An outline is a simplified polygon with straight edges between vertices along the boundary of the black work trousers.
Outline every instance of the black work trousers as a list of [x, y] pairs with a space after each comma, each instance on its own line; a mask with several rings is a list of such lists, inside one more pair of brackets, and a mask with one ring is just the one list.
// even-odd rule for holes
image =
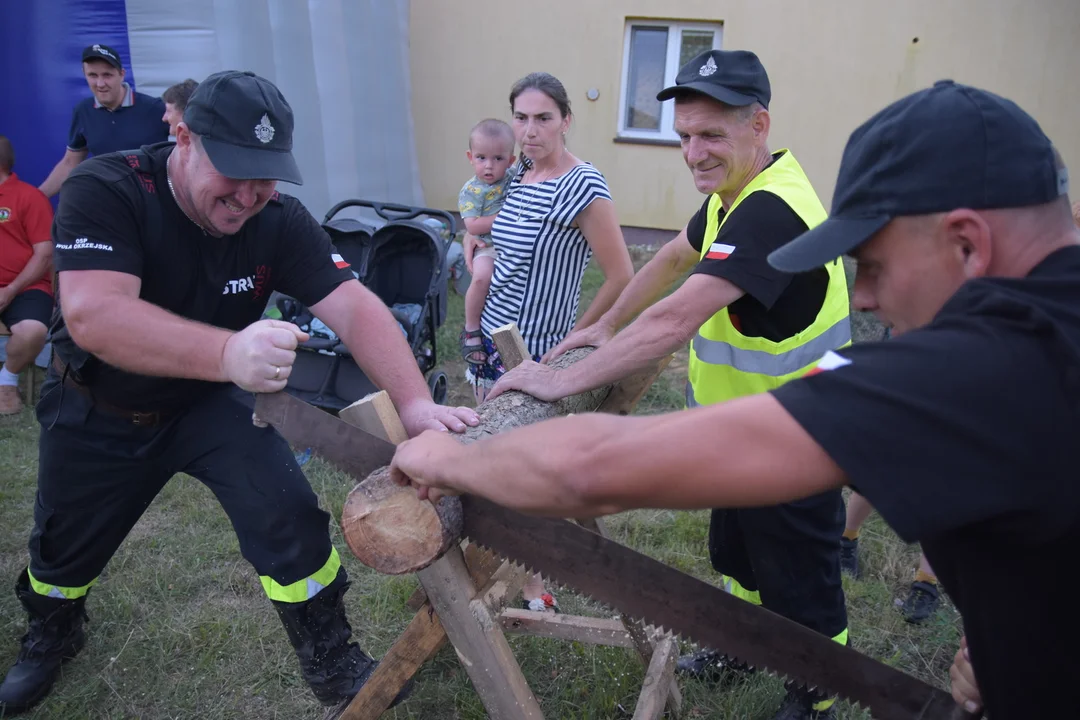
[[285, 439], [273, 428], [252, 425], [253, 396], [228, 383], [212, 391], [160, 425], [148, 427], [96, 407], [90, 397], [76, 389], [62, 386], [54, 369], [47, 377], [37, 409], [40, 432], [38, 487], [30, 545], [30, 572], [36, 581], [60, 587], [80, 588], [95, 580], [156, 495], [176, 473], [184, 472], [200, 480], [213, 492], [227, 514], [238, 537], [241, 552], [260, 574], [282, 585], [291, 585], [317, 572], [330, 558], [329, 515], [321, 507]]
[[847, 617], [839, 563], [839, 546], [845, 523], [845, 508], [839, 488], [791, 503], [768, 507], [713, 510], [711, 518], [709, 536], [710, 559], [715, 570], [734, 579], [748, 591], [757, 591], [764, 607], [831, 638], [847, 629]]

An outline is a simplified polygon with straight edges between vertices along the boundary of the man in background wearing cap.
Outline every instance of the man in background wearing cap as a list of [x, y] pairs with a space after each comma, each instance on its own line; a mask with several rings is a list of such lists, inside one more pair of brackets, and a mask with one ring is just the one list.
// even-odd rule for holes
[[858, 261], [853, 305], [876, 315], [893, 332], [889, 342], [866, 342], [827, 355], [812, 373], [775, 390], [696, 410], [646, 417], [582, 416], [548, 421], [466, 446], [427, 433], [400, 446], [392, 467], [398, 481], [412, 480], [426, 497], [432, 488], [473, 493], [528, 512], [575, 518], [639, 508], [751, 507], [795, 500], [849, 484], [863, 494], [906, 542], [919, 542], [963, 618], [965, 637], [950, 674], [956, 701], [995, 720], [1075, 717], [1080, 627], [1072, 585], [1080, 539], [1080, 445], [1080, 232], [1071, 218], [1066, 168], [1037, 122], [1013, 103], [984, 90], [944, 81], [894, 102], [855, 130], [845, 148], [829, 219], [768, 257], [771, 265], [798, 273], [848, 253]]
[[[595, 325], [571, 335], [549, 355], [553, 357], [572, 347], [599, 346], [591, 355], [564, 370], [529, 362], [506, 374], [493, 389], [488, 398], [515, 388], [549, 401], [611, 383], [642, 370], [691, 341], [687, 403], [692, 408], [771, 389], [806, 372], [824, 353], [850, 343], [849, 304], [843, 264], [833, 260], [798, 276], [769, 267], [767, 254], [824, 220], [827, 213], [790, 150], [768, 150], [770, 85], [765, 69], [753, 52], [712, 50], [695, 57], [680, 70], [675, 85], [658, 93], [659, 100], [675, 99], [675, 128], [698, 191], [708, 196], [688, 225], [637, 274], [610, 310]], [[844, 504], [839, 488], [778, 507], [742, 510], [717, 509], [712, 512], [709, 534], [710, 559], [728, 592], [767, 608], [842, 643], [847, 643], [847, 618], [839, 562], [839, 540], [844, 528]], [[791, 686], [776, 719], [829, 718], [834, 699]], [[724, 663], [719, 652], [705, 650], [679, 659], [679, 671], [705, 680], [736, 679], [745, 673]], [[697, 434], [701, 442], [727, 444], [724, 438], [703, 425]], [[673, 294], [657, 301], [661, 294], [693, 267], [692, 273]]]
[[94, 156], [121, 150], [132, 149], [166, 140], [168, 136], [168, 126], [163, 119], [165, 106], [161, 99], [137, 92], [124, 80], [125, 72], [119, 54], [113, 49], [100, 43], [85, 48], [82, 54], [82, 70], [93, 96], [77, 103], [73, 111], [66, 152], [39, 188], [48, 197], [55, 195], [74, 168], [90, 154]]
[[462, 431], [479, 420], [473, 410], [437, 406], [394, 319], [382, 301], [358, 282], [319, 224], [295, 198], [275, 192], [275, 180], [302, 183], [292, 150], [293, 113], [275, 85], [251, 73], [221, 72], [204, 81], [191, 98], [176, 141], [93, 158], [79, 166], [66, 183], [53, 228], [61, 314], [53, 323], [55, 358], [36, 410], [41, 426], [37, 500], [28, 567], [17, 580], [16, 593], [31, 619], [18, 659], [0, 687], [0, 716], [27, 709], [46, 695], [64, 659], [74, 656], [85, 643], [83, 624], [85, 598], [117, 548], [163, 486], [179, 471], [198, 478], [214, 492], [236, 530], [242, 554], [254, 567], [293, 644], [304, 676], [318, 699], [327, 705], [348, 701], [358, 692], [377, 664], [354, 643], [342, 600], [349, 580], [328, 533], [329, 521], [285, 440], [274, 428], [252, 425], [253, 393], [283, 391], [304, 333], [288, 322], [258, 319], [275, 289], [298, 299], [337, 334], [375, 385], [387, 390], [410, 434], [427, 429]]

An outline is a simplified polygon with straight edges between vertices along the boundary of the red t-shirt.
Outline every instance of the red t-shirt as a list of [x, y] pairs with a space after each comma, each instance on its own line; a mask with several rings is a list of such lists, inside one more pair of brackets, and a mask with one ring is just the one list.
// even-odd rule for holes
[[[49, 200], [35, 187], [18, 179], [15, 173], [11, 173], [7, 180], [0, 184], [0, 288], [9, 285], [20, 274], [32, 257], [34, 244], [51, 241], [51, 230], [53, 211]], [[51, 273], [47, 272], [44, 276], [27, 287], [24, 291], [34, 289], [42, 290], [52, 295]]]

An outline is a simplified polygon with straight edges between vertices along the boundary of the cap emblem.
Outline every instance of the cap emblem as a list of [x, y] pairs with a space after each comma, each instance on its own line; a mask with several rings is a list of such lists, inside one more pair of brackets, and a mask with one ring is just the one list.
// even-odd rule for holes
[[273, 138], [275, 133], [275, 129], [271, 124], [267, 114], [264, 113], [258, 125], [255, 126], [255, 135], [258, 140], [265, 144], [270, 142]]
[[718, 69], [713, 57], [710, 56], [705, 64], [700, 67], [698, 72], [702, 77], [707, 77], [715, 73]]
[[111, 58], [115, 58], [115, 56], [107, 50], [101, 47], [100, 44], [95, 44], [91, 47], [93, 51]]

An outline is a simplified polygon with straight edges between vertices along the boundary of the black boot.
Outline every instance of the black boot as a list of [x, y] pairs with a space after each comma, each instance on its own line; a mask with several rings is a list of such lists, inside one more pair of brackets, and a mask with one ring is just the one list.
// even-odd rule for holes
[[84, 611], [85, 595], [73, 601], [40, 595], [31, 589], [28, 572], [24, 570], [17, 580], [15, 588], [17, 597], [29, 615], [29, 629], [21, 640], [21, 647], [15, 663], [8, 672], [0, 688], [0, 715], [5, 717], [24, 712], [34, 706], [47, 695], [58, 675], [62, 663], [75, 657], [85, 644], [85, 636], [83, 622], [87, 618]]
[[725, 687], [745, 681], [753, 675], [754, 671], [745, 665], [729, 660], [722, 654], [714, 650], [704, 649], [678, 658], [676, 666], [676, 673], [713, 684]]
[[[379, 663], [370, 657], [355, 643], [349, 642], [352, 632], [345, 613], [343, 597], [349, 585], [346, 571], [342, 566], [333, 582], [309, 600], [301, 603], [272, 602], [285, 628], [298, 657], [302, 673], [317, 698], [325, 705], [332, 705], [350, 700], [359, 692]], [[391, 708], [406, 698], [412, 690], [411, 680], [391, 702]]]
[[815, 705], [822, 704], [830, 697], [818, 691], [813, 691], [797, 687], [790, 683], [786, 683], [785, 686], [787, 691], [783, 703], [771, 720], [836, 720], [835, 703], [831, 704], [826, 708], [821, 710], [815, 709]]

